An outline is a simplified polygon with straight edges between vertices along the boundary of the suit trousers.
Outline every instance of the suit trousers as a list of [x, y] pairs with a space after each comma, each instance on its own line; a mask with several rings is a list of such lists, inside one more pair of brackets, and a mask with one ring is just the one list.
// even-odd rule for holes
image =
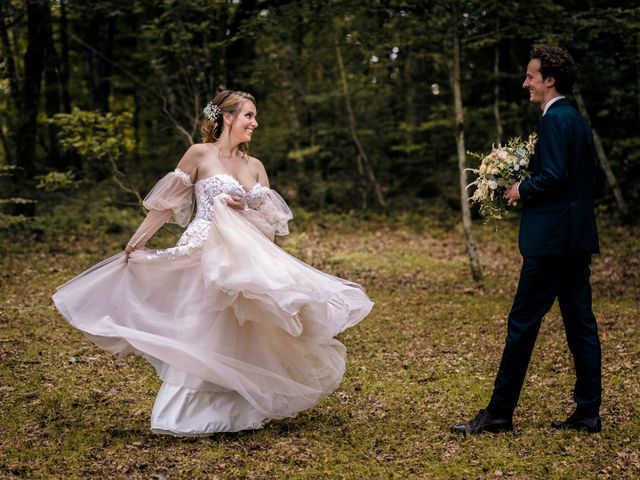
[[574, 254], [576, 255], [524, 257], [517, 291], [508, 319], [508, 333], [492, 396], [487, 409], [491, 414], [510, 419], [515, 410], [542, 319], [557, 298], [563, 319], [568, 345], [574, 359], [576, 378], [574, 398], [577, 405], [576, 414], [589, 417], [598, 416], [601, 399], [601, 351], [596, 320], [592, 310], [592, 299], [590, 279], [591, 254]]

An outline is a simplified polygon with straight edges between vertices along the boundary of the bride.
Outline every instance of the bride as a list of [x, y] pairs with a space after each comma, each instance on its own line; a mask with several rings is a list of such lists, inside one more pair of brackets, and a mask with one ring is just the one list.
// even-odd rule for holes
[[[151, 416], [151, 431], [179, 436], [191, 436], [259, 428], [270, 420], [291, 417], [311, 407], [338, 388], [345, 371], [345, 346], [332, 337], [366, 317], [373, 305], [359, 285], [324, 273], [288, 255], [273, 242], [274, 235], [287, 235], [291, 212], [280, 196], [269, 188], [269, 181], [262, 163], [245, 152], [257, 125], [255, 99], [245, 92], [223, 91], [205, 106], [202, 128], [203, 142], [189, 148], [174, 170], [159, 181], [143, 201], [148, 213], [124, 251], [102, 262], [58, 288], [52, 300], [66, 320], [102, 348], [118, 354], [137, 353], [152, 363], [162, 381]], [[188, 226], [174, 248], [144, 249], [145, 244], [166, 221]], [[195, 218], [191, 221], [194, 195], [197, 207]]]

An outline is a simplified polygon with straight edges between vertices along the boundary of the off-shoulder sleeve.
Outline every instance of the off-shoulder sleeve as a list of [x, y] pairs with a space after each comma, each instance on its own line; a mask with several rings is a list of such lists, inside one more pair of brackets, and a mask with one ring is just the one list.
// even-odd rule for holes
[[168, 221], [184, 227], [188, 224], [191, 218], [193, 210], [193, 184], [190, 175], [180, 169], [176, 168], [174, 171], [167, 174], [155, 185], [145, 198], [142, 205], [148, 210], [168, 211], [172, 212], [171, 216]]
[[246, 218], [252, 223], [266, 236], [273, 239], [275, 235], [280, 236], [284, 236], [289, 234], [288, 223], [293, 217], [292, 213], [285, 201], [276, 191], [265, 187], [260, 187], [249, 193], [246, 198], [246, 203], [249, 209], [244, 212]]

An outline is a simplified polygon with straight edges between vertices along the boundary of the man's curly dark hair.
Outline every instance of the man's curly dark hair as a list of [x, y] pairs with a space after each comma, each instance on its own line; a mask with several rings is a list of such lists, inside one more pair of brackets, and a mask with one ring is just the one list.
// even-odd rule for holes
[[560, 47], [548, 46], [535, 46], [530, 53], [530, 58], [540, 60], [540, 71], [543, 78], [553, 77], [555, 80], [555, 87], [558, 92], [563, 94], [571, 92], [576, 79], [577, 69], [573, 60], [568, 51]]

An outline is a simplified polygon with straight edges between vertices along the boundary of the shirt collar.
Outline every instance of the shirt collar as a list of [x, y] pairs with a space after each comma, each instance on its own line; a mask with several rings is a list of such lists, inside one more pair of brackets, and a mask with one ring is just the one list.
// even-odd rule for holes
[[550, 106], [557, 101], [566, 97], [562, 95], [558, 95], [560, 96], [555, 97], [548, 102], [546, 104], [542, 115], [544, 116], [547, 112]]

